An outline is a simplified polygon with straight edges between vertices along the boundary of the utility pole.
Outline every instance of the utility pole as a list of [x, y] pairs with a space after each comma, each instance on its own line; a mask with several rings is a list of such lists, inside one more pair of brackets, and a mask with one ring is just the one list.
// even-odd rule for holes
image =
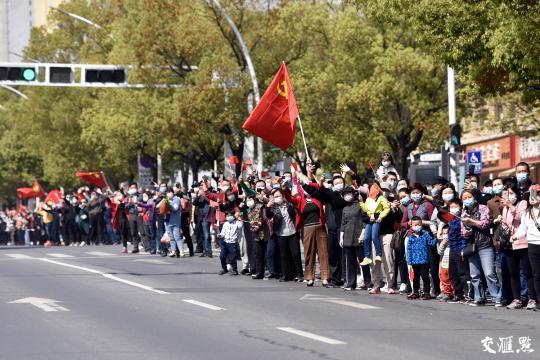
[[[448, 104], [449, 126], [450, 130], [456, 123], [455, 95], [455, 84], [454, 69], [450, 67], [447, 67], [448, 96]], [[451, 139], [450, 143], [449, 154], [449, 181], [457, 187], [459, 183], [457, 162], [457, 158], [455, 150], [455, 146]]]

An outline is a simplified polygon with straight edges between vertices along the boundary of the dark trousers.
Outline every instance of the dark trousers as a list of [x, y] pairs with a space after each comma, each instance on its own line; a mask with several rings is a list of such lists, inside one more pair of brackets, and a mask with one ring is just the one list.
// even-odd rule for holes
[[190, 214], [184, 211], [181, 215], [181, 226], [182, 234], [184, 237], [189, 250], [189, 255], [192, 256], [194, 255], [194, 250], [193, 243], [190, 231]]
[[355, 289], [357, 286], [357, 255], [358, 247], [343, 247], [343, 255], [344, 273], [345, 287], [347, 287]]
[[231, 265], [233, 272], [237, 272], [237, 262], [236, 253], [237, 243], [227, 243], [223, 240], [219, 238], [220, 248], [220, 260], [223, 271], [227, 271], [227, 261]]
[[104, 229], [103, 218], [102, 214], [99, 214], [95, 215], [91, 215], [89, 216], [90, 226], [89, 241], [90, 243], [99, 244], [103, 243], [103, 231]]
[[121, 221], [118, 225], [118, 231], [122, 244], [123, 247], [127, 247], [127, 243], [130, 239], [130, 230], [129, 223], [125, 221]]
[[532, 272], [533, 276], [533, 283], [535, 291], [537, 297], [535, 300], [540, 303], [540, 245], [529, 244], [528, 245], [528, 254]]
[[497, 262], [498, 260], [500, 268], [501, 288], [501, 299], [509, 303], [513, 301], [513, 297], [511, 287], [511, 281], [506, 259], [508, 251], [509, 250], [505, 250], [498, 253], [498, 257]]
[[[365, 265], [361, 266], [359, 265], [362, 261], [364, 257], [364, 249], [362, 245], [355, 248], [356, 257], [357, 275], [359, 270], [361, 272], [365, 287], [369, 288], [373, 287], [371, 276], [371, 269], [370, 265]], [[343, 261], [342, 273], [345, 274], [346, 272], [345, 262], [344, 257], [342, 263]], [[343, 257], [345, 252], [343, 249]]]
[[412, 266], [414, 272], [413, 287], [414, 294], [419, 294], [420, 284], [420, 279], [422, 279], [423, 285], [423, 293], [430, 295], [430, 285], [429, 268], [429, 264], [416, 264]]
[[527, 284], [528, 294], [528, 298], [531, 299], [536, 300], [537, 295], [535, 289], [531, 265], [528, 255], [528, 248], [523, 249], [512, 250], [507, 253], [506, 259], [510, 276], [512, 292], [514, 299], [521, 299], [521, 288], [520, 269], [523, 269]]
[[404, 246], [394, 250], [395, 262], [395, 268], [396, 268], [394, 280], [395, 283], [393, 288], [397, 288], [397, 274], [399, 273], [401, 284], [405, 283], [409, 289], [410, 287], [409, 274], [406, 259]]
[[467, 260], [462, 258], [461, 252], [457, 251], [450, 251], [449, 260], [449, 270], [450, 278], [454, 291], [455, 296], [461, 298], [465, 296], [466, 291], [468, 291], [468, 287], [467, 282], [470, 276], [469, 269], [469, 265]]
[[65, 245], [68, 245], [72, 243], [78, 242], [80, 241], [78, 228], [76, 222], [74, 221], [68, 221], [64, 223], [64, 236], [65, 234], [64, 241]]
[[[140, 236], [139, 232], [143, 229], [141, 229], [142, 225], [142, 217], [137, 216], [135, 219], [131, 218], [129, 220], [129, 225], [132, 242], [133, 249], [138, 249], [138, 247], [140, 240]], [[140, 218], [141, 220], [138, 219]]]
[[155, 233], [154, 225], [152, 221], [148, 221], [143, 223], [143, 243], [145, 247], [145, 250], [155, 251], [156, 249], [156, 243], [154, 239]]
[[268, 240], [267, 246], [266, 261], [266, 265], [269, 273], [279, 276], [282, 274], [281, 264], [280, 257], [280, 251], [278, 242], [277, 237], [273, 236]]
[[440, 286], [439, 268], [440, 264], [440, 257], [438, 253], [437, 252], [437, 248], [435, 247], [431, 247], [430, 245], [429, 250], [429, 265], [431, 276], [433, 280], [434, 287], [434, 291], [435, 295], [439, 295], [441, 291]]
[[255, 268], [255, 272], [256, 276], [264, 276], [265, 270], [265, 262], [267, 247], [267, 241], [263, 240], [256, 240], [255, 243], [256, 257]]
[[197, 253], [203, 253], [204, 251], [204, 237], [203, 233], [202, 216], [200, 216], [195, 219], [194, 234], [196, 247], [195, 249]]
[[343, 276], [342, 275], [342, 249], [339, 245], [339, 230], [336, 229], [328, 231], [328, 260], [330, 272], [330, 279], [332, 283], [337, 284], [341, 284]]
[[292, 280], [295, 276], [299, 278], [303, 276], [303, 272], [301, 260], [299, 241], [297, 233], [289, 236], [278, 236], [278, 241], [281, 255], [282, 277], [288, 280]]
[[165, 223], [163, 217], [159, 216], [157, 218], [157, 222], [156, 235], [157, 233], [156, 240], [156, 249], [158, 246], [160, 251], [166, 251], [166, 247], [165, 245], [161, 243], [161, 239], [165, 233], [166, 232]]

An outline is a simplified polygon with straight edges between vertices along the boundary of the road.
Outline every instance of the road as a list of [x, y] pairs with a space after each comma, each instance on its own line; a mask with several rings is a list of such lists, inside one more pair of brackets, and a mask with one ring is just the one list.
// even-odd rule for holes
[[[120, 248], [113, 246], [42, 248], [0, 248], [0, 359], [12, 360], [35, 359], [93, 359], [233, 359], [237, 360], [292, 359], [386, 359], [399, 357], [405, 359], [489, 359], [500, 356], [506, 358], [537, 359], [540, 351], [540, 313], [442, 303], [435, 301], [409, 301], [398, 295], [369, 295], [363, 291], [345, 293], [339, 289], [325, 289], [317, 282], [313, 289], [302, 284], [257, 280], [244, 276], [217, 276], [219, 258], [190, 258], [172, 259], [149, 255], [120, 254]], [[483, 351], [482, 340], [489, 336], [495, 341], [491, 348], [496, 351], [499, 338], [513, 336], [513, 351], [520, 349], [518, 338], [530, 337], [533, 353], [493, 354]]]

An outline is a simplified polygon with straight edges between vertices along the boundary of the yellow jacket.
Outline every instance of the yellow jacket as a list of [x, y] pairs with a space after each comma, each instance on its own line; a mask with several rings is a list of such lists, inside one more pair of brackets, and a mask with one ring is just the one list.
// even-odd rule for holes
[[366, 201], [361, 203], [361, 207], [364, 212], [371, 217], [378, 213], [378, 218], [383, 219], [388, 215], [390, 211], [390, 207], [388, 201], [383, 195], [379, 195], [377, 199], [367, 198]]
[[46, 224], [47, 224], [53, 221], [53, 217], [52, 213], [44, 210], [40, 210], [42, 211], [36, 211], [36, 214], [40, 215], [43, 219], [43, 223]]

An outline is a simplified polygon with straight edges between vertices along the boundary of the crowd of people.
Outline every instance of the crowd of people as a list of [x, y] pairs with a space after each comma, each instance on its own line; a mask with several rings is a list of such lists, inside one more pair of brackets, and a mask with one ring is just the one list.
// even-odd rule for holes
[[213, 247], [220, 249], [219, 275], [249, 275], [255, 280], [295, 281], [312, 287], [318, 279], [322, 286], [341, 288], [345, 291], [366, 290], [371, 294], [401, 294], [412, 300], [438, 300], [479, 306], [489, 304], [510, 309], [540, 310], [540, 185], [531, 182], [529, 164], [517, 163], [514, 176], [488, 180], [481, 184], [478, 174], [467, 174], [461, 190], [439, 175], [426, 184], [411, 183], [397, 173], [390, 153], [383, 153], [379, 167], [362, 180], [344, 163], [337, 172], [320, 174], [315, 165], [308, 161], [306, 173], [292, 169], [275, 176], [260, 176], [249, 168], [237, 177], [214, 179], [205, 178], [188, 189], [180, 185], [157, 184], [151, 189], [141, 189], [135, 184], [115, 192], [85, 187], [65, 196], [59, 204], [52, 201], [41, 203], [32, 211], [23, 206], [0, 213], [0, 243], [39, 245], [83, 246], [105, 244], [122, 244], [122, 252], [141, 252], [179, 258], [194, 256], [213, 258]]

